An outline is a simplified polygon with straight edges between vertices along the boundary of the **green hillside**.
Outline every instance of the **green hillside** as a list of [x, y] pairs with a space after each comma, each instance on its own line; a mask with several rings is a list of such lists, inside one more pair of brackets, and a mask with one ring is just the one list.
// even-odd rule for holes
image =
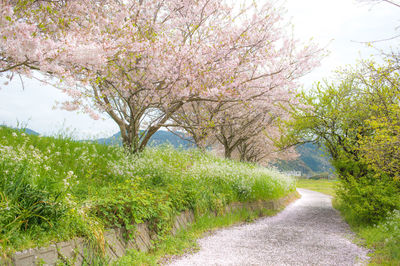
[[329, 157], [325, 154], [321, 148], [314, 144], [310, 143], [307, 143], [296, 147], [296, 151], [299, 153], [299, 157], [295, 160], [289, 161], [280, 161], [275, 164], [277, 168], [283, 171], [300, 171], [303, 175], [308, 176], [312, 176], [316, 174], [325, 173], [333, 173], [334, 169], [329, 161]]

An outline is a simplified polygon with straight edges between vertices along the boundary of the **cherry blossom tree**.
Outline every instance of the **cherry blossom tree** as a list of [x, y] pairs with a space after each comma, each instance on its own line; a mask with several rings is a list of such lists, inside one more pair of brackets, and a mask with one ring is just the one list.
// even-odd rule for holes
[[265, 165], [272, 163], [277, 160], [293, 160], [297, 158], [298, 154], [293, 146], [281, 146], [277, 145], [277, 141], [286, 133], [282, 131], [282, 122], [290, 119], [290, 114], [288, 110], [288, 105], [296, 105], [296, 97], [291, 98], [292, 103], [276, 99], [274, 100], [274, 104], [270, 104], [269, 109], [264, 106], [264, 110], [257, 108], [259, 112], [267, 111], [267, 114], [264, 119], [250, 121], [249, 130], [245, 130], [242, 134], [242, 141], [237, 146], [233, 154], [233, 157], [237, 157], [242, 161], [253, 162]]
[[291, 93], [283, 88], [275, 88], [264, 95], [249, 99], [248, 101], [228, 102], [197, 102], [179, 110], [173, 117], [177, 127], [184, 129], [190, 136], [197, 145], [201, 147], [212, 146], [218, 150], [222, 150], [222, 154], [227, 158], [233, 158], [246, 161], [261, 162], [271, 161], [275, 158], [288, 157], [295, 154], [291, 148], [285, 151], [281, 148], [275, 147], [275, 140], [282, 133], [277, 122], [288, 119], [289, 115], [288, 109], [289, 105], [297, 104], [297, 98], [294, 93]]
[[297, 86], [296, 80], [307, 72], [308, 68], [301, 68], [305, 65], [291, 64], [297, 68], [294, 72], [291, 67], [281, 68], [280, 75], [272, 75], [265, 79], [263, 84], [257, 84], [255, 88], [251, 86], [251, 82], [246, 83], [239, 92], [238, 101], [200, 102], [188, 105], [176, 112], [173, 118], [176, 126], [186, 131], [197, 145], [201, 147], [212, 145], [222, 152], [226, 158], [235, 158], [248, 161], [265, 162], [280, 158], [293, 159], [296, 153], [292, 147], [275, 147], [275, 141], [283, 132], [276, 123], [277, 120], [287, 120], [289, 115], [288, 108], [299, 103], [294, 90]]
[[216, 140], [224, 149], [225, 158], [230, 158], [236, 149], [239, 153], [241, 160], [260, 161], [264, 159], [272, 159], [269, 155], [276, 152], [278, 148], [273, 148], [273, 138], [267, 138], [268, 133], [273, 137], [277, 137], [275, 132], [279, 132], [276, 123], [279, 120], [287, 119], [288, 114], [285, 110], [284, 106], [291, 104], [295, 104], [296, 96], [283, 88], [274, 88], [262, 97], [258, 97], [250, 101], [241, 103], [228, 109], [219, 115], [213, 135]]
[[232, 102], [229, 104], [223, 101], [216, 102], [208, 101], [196, 101], [184, 105], [171, 117], [171, 121], [168, 123], [168, 127], [177, 130], [183, 130], [187, 136], [186, 140], [190, 141], [200, 149], [204, 150], [214, 144], [216, 140], [214, 135], [218, 116], [223, 113], [232, 106]]
[[359, 0], [360, 2], [364, 2], [377, 3], [382, 2], [390, 4], [397, 7], [400, 7], [400, 1], [396, 0]]
[[297, 43], [291, 38], [286, 36], [282, 29], [281, 17], [272, 4], [259, 7], [253, 4], [238, 11], [220, 1], [202, 0], [204, 1], [144, 1], [134, 2], [130, 8], [136, 12], [126, 12], [125, 24], [134, 26], [123, 26], [119, 35], [122, 50], [113, 57], [102, 70], [95, 72], [96, 78], [91, 80], [89, 88], [85, 88], [71, 92], [76, 98], [66, 107], [72, 109], [80, 107], [89, 108], [82, 103], [82, 96], [86, 95], [95, 100], [96, 107], [107, 112], [119, 125], [124, 145], [133, 152], [141, 151], [147, 144], [151, 136], [162, 127], [167, 126], [175, 113], [193, 102], [209, 102], [213, 103], [239, 101], [248, 98], [261, 96], [278, 83], [288, 83], [292, 80], [280, 82], [290, 76], [297, 76], [311, 69], [315, 62], [315, 48], [311, 46], [296, 50]]
[[[164, 1], [156, 0], [98, 1], [94, 0], [84, 1], [71, 0], [67, 1], [27, 1], [33, 5], [19, 9], [15, 1], [7, 1], [0, 7], [3, 13], [0, 30], [1, 36], [6, 36], [6, 42], [1, 44], [0, 52], [4, 63], [0, 69], [26, 73], [32, 68], [60, 79], [63, 90], [73, 98], [62, 107], [70, 111], [81, 109], [96, 118], [96, 111], [105, 112], [119, 125], [124, 146], [134, 153], [143, 150], [152, 135], [162, 127], [167, 126], [174, 114], [193, 103], [204, 102], [215, 104], [241, 102], [263, 96], [275, 88], [289, 85], [297, 77], [310, 70], [318, 62], [314, 45], [302, 46], [287, 33], [279, 8], [271, 1], [261, 6], [255, 3], [231, 5], [224, 1], [210, 0], [178, 0]], [[23, 41], [27, 34], [31, 42]], [[15, 27], [14, 34], [9, 31], [10, 27]], [[31, 27], [29, 32], [23, 27]]]
[[[216, 141], [223, 146], [225, 158], [231, 158], [233, 151], [243, 144], [248, 144], [255, 139], [274, 121], [275, 117], [271, 112], [270, 108], [267, 104], [263, 105], [260, 104], [256, 105], [253, 103], [249, 106], [247, 106], [242, 104], [232, 107], [219, 116], [219, 121], [214, 134]], [[245, 160], [245, 150], [241, 150], [243, 151], [241, 158]]]
[[[44, 73], [57, 75], [62, 78], [70, 77], [70, 70], [74, 65], [89, 66], [103, 65], [106, 61], [108, 48], [110, 44], [105, 38], [101, 39], [96, 33], [104, 26], [97, 22], [90, 22], [97, 11], [98, 15], [102, 9], [99, 1], [51, 1], [40, 0], [20, 1], [5, 0], [0, 2], [0, 75], [5, 74], [7, 78], [11, 79], [15, 73], [31, 76], [33, 69]], [[90, 23], [90, 27], [81, 27]]]
[[233, 156], [239, 158], [239, 160], [244, 161], [257, 163], [263, 165], [268, 165], [278, 160], [293, 160], [297, 158], [298, 154], [293, 146], [289, 147], [279, 148], [275, 143], [275, 138], [280, 138], [277, 134], [280, 131], [275, 126], [271, 125], [263, 131], [258, 135], [248, 139], [239, 144], [236, 151]]

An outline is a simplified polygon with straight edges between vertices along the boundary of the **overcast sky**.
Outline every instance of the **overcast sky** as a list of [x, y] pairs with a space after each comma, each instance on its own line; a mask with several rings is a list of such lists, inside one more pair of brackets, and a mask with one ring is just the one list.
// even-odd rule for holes
[[[307, 87], [316, 81], [329, 77], [335, 68], [349, 64], [355, 64], [358, 59], [366, 58], [378, 53], [375, 49], [367, 48], [363, 42], [385, 39], [392, 37], [399, 33], [395, 28], [400, 25], [400, 9], [385, 3], [373, 5], [362, 4], [356, 1], [348, 0], [286, 0], [287, 16], [292, 19], [295, 35], [300, 39], [306, 41], [311, 38], [322, 47], [326, 47], [330, 52], [329, 56], [322, 60], [321, 66], [303, 78], [302, 83]], [[106, 119], [99, 121], [94, 121], [84, 114], [79, 114], [66, 111], [53, 109], [56, 101], [62, 101], [67, 97], [54, 88], [34, 80], [25, 79], [24, 84], [26, 89], [22, 90], [21, 81], [17, 78], [7, 86], [1, 85], [0, 94], [0, 124], [5, 124], [9, 126], [25, 126], [45, 135], [52, 135], [62, 132], [67, 132], [77, 138], [90, 138], [107, 137], [117, 132], [118, 128], [112, 120]], [[374, 43], [380, 48], [385, 49], [396, 48], [395, 44], [399, 42], [400, 38], [391, 41]]]

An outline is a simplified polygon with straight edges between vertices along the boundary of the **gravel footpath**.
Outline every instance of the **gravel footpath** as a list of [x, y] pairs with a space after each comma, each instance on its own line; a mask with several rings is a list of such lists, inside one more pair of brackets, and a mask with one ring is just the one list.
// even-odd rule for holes
[[170, 265], [364, 265], [368, 261], [367, 250], [354, 244], [350, 240], [353, 236], [348, 226], [342, 219], [339, 214], [331, 205], [331, 197], [324, 194], [303, 189], [298, 189], [302, 197], [277, 215], [273, 217], [262, 218], [253, 223], [236, 226], [218, 231], [214, 234], [199, 240], [200, 251], [194, 254], [188, 254], [175, 261]]

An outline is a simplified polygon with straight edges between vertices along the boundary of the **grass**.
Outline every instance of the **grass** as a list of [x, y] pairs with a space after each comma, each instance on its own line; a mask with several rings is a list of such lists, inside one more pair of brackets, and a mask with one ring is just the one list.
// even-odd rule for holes
[[355, 241], [373, 251], [370, 255], [371, 257], [370, 265], [400, 265], [400, 211], [397, 210], [387, 216], [385, 220], [381, 221], [374, 225], [371, 225], [359, 223], [357, 217], [354, 217], [354, 213], [344, 204], [340, 202], [341, 201], [337, 199], [333, 201], [334, 207], [339, 210], [352, 229], [356, 234], [358, 239]]
[[332, 180], [320, 180], [302, 179], [298, 179], [297, 182], [297, 187], [311, 190], [330, 195], [334, 197], [335, 195], [335, 186], [337, 185], [338, 181]]
[[176, 150], [169, 146], [148, 149], [137, 155], [127, 154], [122, 148], [84, 142], [79, 142], [63, 137], [44, 137], [28, 135], [22, 132], [4, 127], [0, 127], [0, 256], [6, 256], [16, 251], [66, 240], [79, 236], [86, 237], [100, 250], [104, 248], [103, 235], [105, 228], [121, 227], [128, 231], [127, 239], [133, 231], [133, 224], [147, 221], [160, 238], [167, 236], [171, 228], [171, 217], [184, 210], [191, 209], [199, 216], [210, 211], [218, 212], [231, 202], [244, 202], [279, 198], [295, 190], [295, 183], [293, 179], [257, 165], [225, 160], [197, 150]]

